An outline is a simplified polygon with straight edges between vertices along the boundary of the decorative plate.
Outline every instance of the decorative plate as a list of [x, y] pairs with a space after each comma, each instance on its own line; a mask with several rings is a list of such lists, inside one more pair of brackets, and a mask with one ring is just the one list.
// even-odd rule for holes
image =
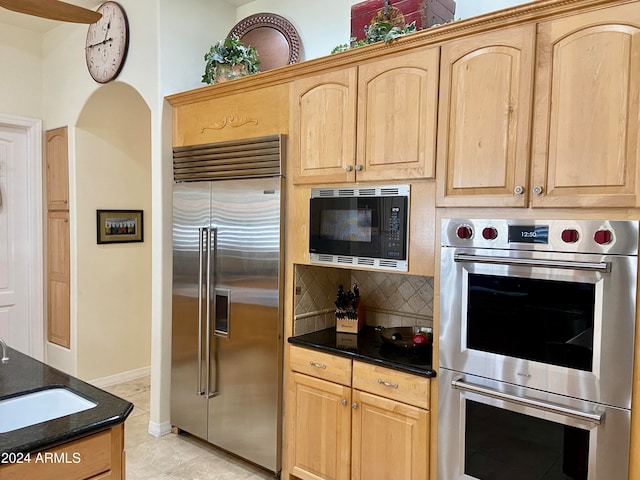
[[259, 13], [247, 17], [239, 22], [233, 27], [228, 36], [236, 36], [246, 45], [256, 47], [260, 61], [259, 71], [265, 71], [298, 62], [300, 53], [300, 40], [297, 30], [288, 20], [281, 16], [269, 13]]

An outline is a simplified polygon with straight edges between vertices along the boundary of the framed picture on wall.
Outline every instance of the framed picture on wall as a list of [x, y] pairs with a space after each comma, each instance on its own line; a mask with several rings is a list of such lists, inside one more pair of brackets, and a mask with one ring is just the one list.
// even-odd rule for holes
[[97, 210], [97, 244], [116, 243], [143, 242], [143, 210]]

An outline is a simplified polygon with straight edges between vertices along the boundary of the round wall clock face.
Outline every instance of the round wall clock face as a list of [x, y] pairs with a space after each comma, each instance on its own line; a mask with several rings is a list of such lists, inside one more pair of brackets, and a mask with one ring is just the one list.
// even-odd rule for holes
[[90, 25], [87, 34], [85, 47], [87, 68], [94, 81], [101, 83], [106, 83], [116, 78], [123, 66], [127, 55], [129, 39], [129, 31], [127, 17], [122, 7], [117, 2], [107, 1], [96, 10], [103, 15], [96, 23]]

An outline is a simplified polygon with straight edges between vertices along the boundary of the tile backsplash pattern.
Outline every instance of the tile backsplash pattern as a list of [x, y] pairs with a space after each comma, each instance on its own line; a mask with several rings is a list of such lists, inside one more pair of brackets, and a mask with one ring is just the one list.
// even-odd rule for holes
[[326, 267], [319, 267], [303, 265], [295, 265], [295, 286], [296, 290], [294, 310], [294, 336], [335, 326], [334, 305], [338, 285], [342, 284], [347, 290], [351, 280], [351, 274], [349, 270]]
[[351, 282], [359, 285], [361, 296], [367, 312], [366, 323], [373, 326], [395, 327], [404, 326], [417, 326], [432, 327], [434, 289], [433, 284], [433, 278], [420, 276], [358, 270], [351, 271]]
[[433, 306], [433, 278], [420, 276], [359, 270], [350, 270], [317, 266], [295, 265], [295, 286], [296, 290], [294, 312], [294, 336], [335, 326], [334, 303], [338, 285], [342, 284], [347, 291], [357, 282], [359, 288], [362, 302], [366, 310], [366, 325], [387, 327], [408, 326], [432, 326]]

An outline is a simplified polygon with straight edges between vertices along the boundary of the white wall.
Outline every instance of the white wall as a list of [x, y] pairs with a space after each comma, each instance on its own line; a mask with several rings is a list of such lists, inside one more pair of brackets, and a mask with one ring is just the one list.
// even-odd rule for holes
[[466, 18], [475, 16], [497, 10], [520, 4], [529, 3], [521, 0], [456, 0], [456, 9], [455, 18]]
[[42, 35], [33, 32], [9, 25], [0, 24], [0, 68], [2, 72], [0, 76], [0, 113], [36, 118], [43, 118], [43, 93], [42, 86], [43, 74], [42, 51]]
[[284, 17], [296, 28], [301, 40], [301, 61], [308, 60], [328, 55], [335, 46], [349, 42], [350, 32], [351, 5], [358, 2], [354, 0], [334, 0], [312, 1], [288, 0], [256, 0], [238, 8], [237, 13], [237, 22], [252, 14], [264, 12], [274, 13]]

